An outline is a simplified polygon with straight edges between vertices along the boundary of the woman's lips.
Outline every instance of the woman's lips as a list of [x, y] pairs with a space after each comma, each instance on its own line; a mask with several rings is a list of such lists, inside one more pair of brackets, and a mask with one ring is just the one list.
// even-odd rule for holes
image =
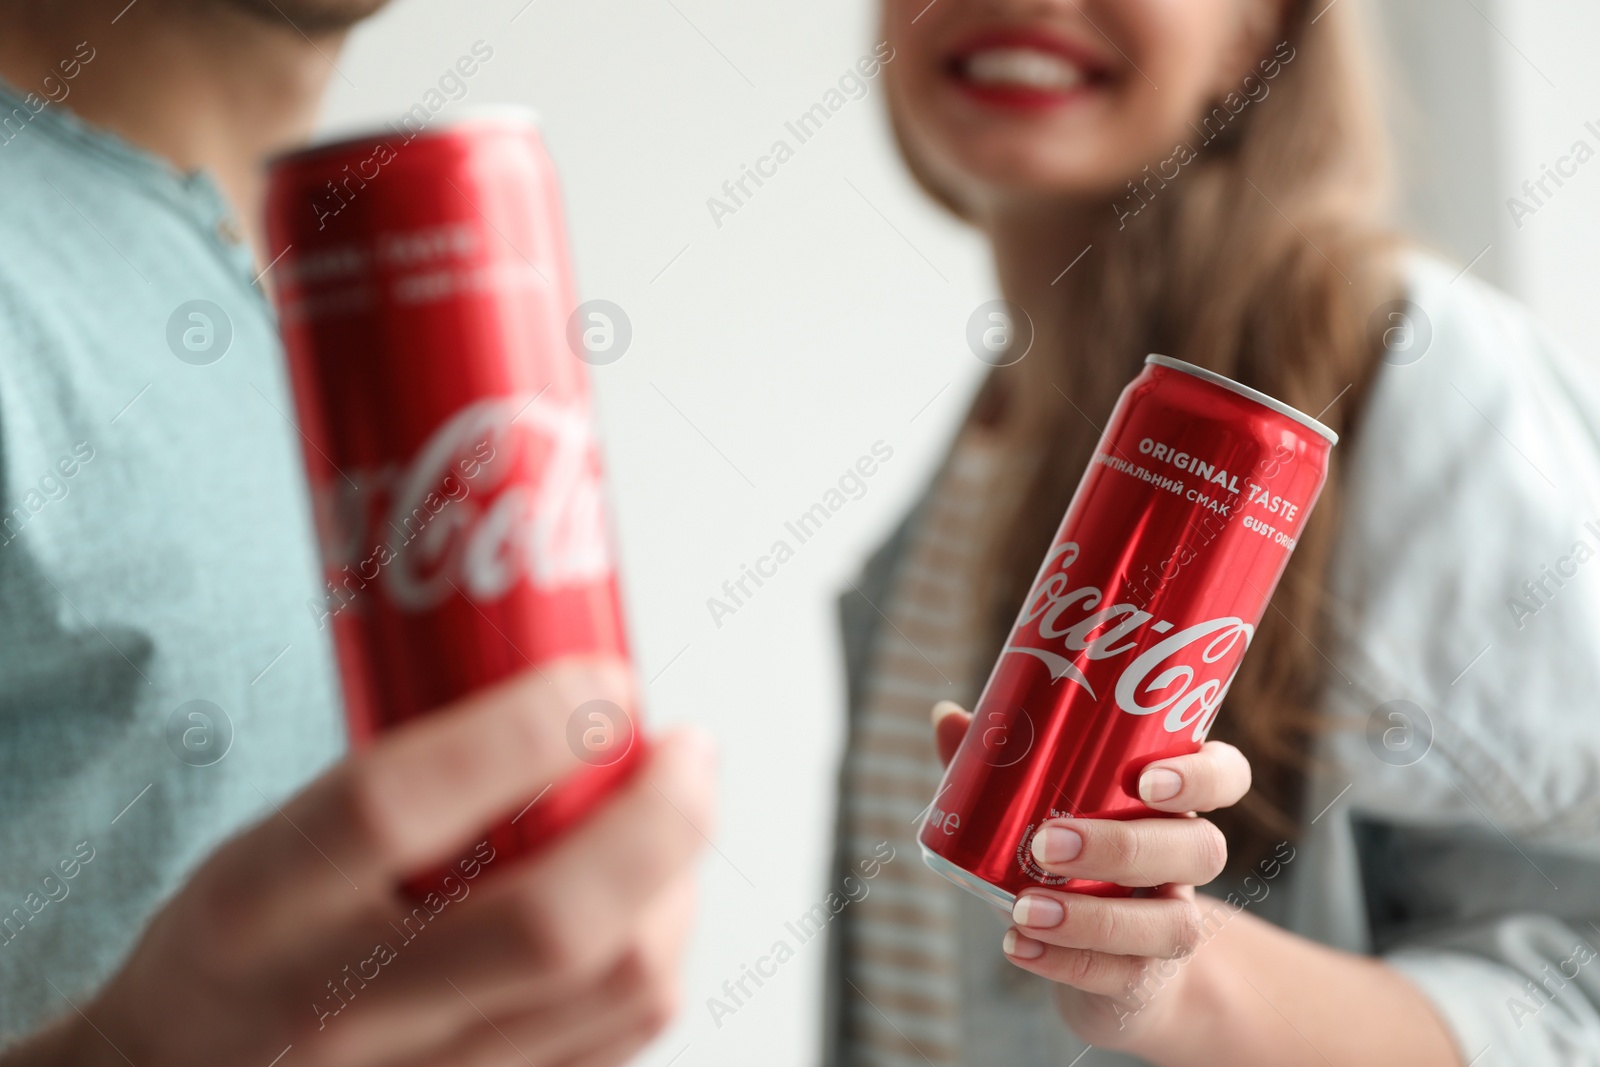
[[953, 53], [946, 66], [951, 78], [966, 95], [983, 103], [1012, 108], [1033, 109], [1061, 106], [1106, 79], [1106, 69], [1084, 47], [1046, 31], [1026, 28], [1009, 28], [976, 34], [966, 40]]

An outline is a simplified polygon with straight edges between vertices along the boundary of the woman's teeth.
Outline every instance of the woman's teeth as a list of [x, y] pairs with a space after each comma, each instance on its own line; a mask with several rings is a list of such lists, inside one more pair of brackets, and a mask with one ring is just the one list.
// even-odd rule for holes
[[1050, 91], [1063, 91], [1075, 88], [1085, 80], [1082, 70], [1057, 54], [1026, 48], [997, 48], [976, 52], [966, 58], [963, 70], [966, 79], [973, 84], [990, 86], [1013, 87]]

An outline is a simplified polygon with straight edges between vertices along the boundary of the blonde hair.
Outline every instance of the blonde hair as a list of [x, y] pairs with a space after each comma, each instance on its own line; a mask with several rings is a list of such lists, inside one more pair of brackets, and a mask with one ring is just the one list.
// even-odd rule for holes
[[[1035, 351], [1015, 366], [992, 372], [974, 412], [1013, 409], [1008, 395], [1070, 397], [1045, 417], [1001, 419], [998, 432], [1011, 435], [1018, 454], [1039, 456], [1018, 514], [998, 520], [990, 560], [993, 650], [1000, 647], [1118, 394], [1149, 352], [1160, 352], [1212, 369], [1322, 418], [1345, 437], [1321, 497], [1211, 735], [1243, 748], [1254, 768], [1256, 786], [1238, 807], [1214, 816], [1230, 838], [1235, 866], [1246, 866], [1298, 831], [1308, 739], [1317, 726], [1327, 627], [1326, 574], [1344, 493], [1340, 456], [1349, 451], [1363, 397], [1382, 350], [1368, 323], [1375, 309], [1401, 294], [1388, 215], [1391, 180], [1374, 65], [1356, 0], [1345, 0], [1320, 12], [1294, 0], [1272, 45], [1280, 64], [1267, 95], [1234, 112], [1227, 102], [1196, 120], [1205, 135], [1220, 129], [1170, 181], [1171, 168], [1141, 172], [1139, 198], [1108, 207], [1090, 259], [1059, 281], [1072, 340], [1057, 352]], [[962, 205], [931, 181], [896, 122], [896, 135], [911, 170], [929, 193], [959, 215]]]

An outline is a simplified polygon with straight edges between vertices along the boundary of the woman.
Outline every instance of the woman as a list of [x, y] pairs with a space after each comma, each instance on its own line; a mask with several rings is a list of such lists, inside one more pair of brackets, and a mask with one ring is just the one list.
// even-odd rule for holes
[[[841, 808], [840, 874], [889, 841], [897, 858], [875, 871], [871, 893], [836, 919], [829, 1055], [834, 1064], [1297, 1064], [1514, 1065], [1600, 1062], [1600, 719], [1590, 711], [1600, 684], [1600, 531], [1600, 398], [1591, 379], [1517, 307], [1455, 267], [1406, 249], [1386, 229], [1386, 160], [1353, 0], [884, 0], [892, 120], [907, 163], [930, 195], [989, 235], [1016, 334], [981, 393], [930, 493], [844, 602], [853, 710]], [[1137, 899], [1101, 900], [1030, 889], [1009, 917], [945, 884], [917, 859], [916, 822], [968, 717], [936, 699], [974, 699], [1119, 391], [1153, 350], [1208, 367], [1318, 416], [1343, 434], [1327, 486], [1204, 750], [1148, 768], [1140, 787], [1151, 807], [1207, 819], [1049, 823], [1030, 847], [1051, 872], [1156, 888]]]

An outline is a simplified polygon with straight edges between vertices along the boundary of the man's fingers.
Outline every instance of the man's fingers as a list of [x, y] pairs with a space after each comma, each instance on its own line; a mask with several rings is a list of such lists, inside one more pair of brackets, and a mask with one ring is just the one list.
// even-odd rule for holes
[[[350, 775], [331, 805], [334, 847], [347, 856], [356, 873], [372, 878], [395, 878], [452, 857], [475, 834], [500, 817], [511, 814], [539, 792], [581, 766], [567, 735], [570, 718], [583, 705], [604, 700], [624, 716], [633, 703], [631, 679], [623, 663], [605, 660], [567, 660], [547, 665], [535, 675], [524, 674], [507, 685], [497, 686], [394, 733], [352, 763]], [[315, 815], [323, 815], [308, 798], [302, 802]]]
[[1146, 805], [1156, 810], [1175, 813], [1206, 812], [1233, 806], [1249, 791], [1251, 784], [1251, 768], [1246, 758], [1237, 748], [1224, 742], [1208, 741], [1198, 753], [1161, 760], [1146, 766], [1139, 779], [1139, 795]]
[[195, 880], [203, 914], [211, 915], [243, 956], [318, 934], [317, 918], [348, 915], [392, 900], [394, 884], [403, 876], [454, 856], [486, 828], [582, 765], [567, 740], [567, 722], [580, 705], [605, 700], [623, 714], [633, 705], [631, 675], [618, 660], [572, 660], [554, 662], [481, 692], [382, 737], [370, 750], [343, 761], [296, 797], [280, 804], [262, 796], [270, 811], [263, 822], [223, 847]]
[[946, 700], [935, 703], [931, 712], [938, 756], [942, 764], [948, 765], [966, 733], [972, 716], [953, 701]]
[[[570, 1060], [550, 1065], [550, 1067], [621, 1067], [634, 1061], [639, 1053], [660, 1035], [660, 1028], [650, 1028], [617, 1035], [608, 1045]], [[523, 1067], [519, 1063], [509, 1067]]]
[[470, 1026], [447, 1046], [414, 1063], [413, 1067], [510, 1067], [526, 1063], [545, 1064], [570, 1062], [618, 1047], [623, 1035], [653, 1034], [669, 1022], [677, 1007], [677, 989], [670, 977], [647, 973], [630, 962], [618, 967], [612, 974], [564, 999], [527, 1010], [498, 1014], [477, 996], [468, 1001], [460, 990], [446, 990], [472, 1012]]
[[[692, 863], [677, 874], [631, 917], [632, 941], [623, 945], [606, 981], [613, 986], [629, 983], [640, 985], [668, 984], [674, 989], [685, 942], [691, 928], [696, 894], [696, 884]], [[523, 1014], [548, 998], [567, 996], [566, 984], [552, 992], [548, 975], [521, 975], [509, 980], [498, 971], [486, 984], [475, 971], [465, 980], [476, 983], [468, 990], [476, 1003], [490, 1016]]]
[[1125, 821], [1111, 820], [1059, 819], [1046, 822], [1029, 843], [1034, 859], [1051, 874], [1111, 882], [1128, 887], [1153, 887], [1167, 884], [1204, 885], [1221, 873], [1227, 859], [1226, 843], [1220, 831], [1204, 818], [1178, 819], [1164, 817]]
[[418, 942], [417, 973], [455, 973], [464, 988], [492, 995], [507, 985], [526, 984], [531, 974], [555, 988], [603, 971], [639, 934], [640, 918], [665, 887], [676, 882], [713, 833], [713, 759], [709, 740], [682, 730], [657, 741], [648, 764], [594, 814], [522, 868], [480, 885], [440, 932], [444, 937], [427, 945]]
[[[672, 973], [692, 899], [691, 859], [705, 842], [690, 818], [709, 834], [711, 818], [709, 741], [679, 731], [656, 742], [644, 767], [587, 820], [514, 869], [460, 884], [460, 899], [436, 900], [437, 913], [422, 903], [380, 924], [370, 943], [387, 945], [387, 953], [367, 962], [331, 945], [301, 967], [292, 990], [331, 1014], [317, 1031], [319, 1047], [338, 1053], [328, 1063], [389, 1063], [452, 1043], [486, 1016], [497, 1020], [565, 1002], [622, 974], [626, 985], [660, 984]], [[347, 1009], [322, 983], [331, 978], [338, 989], [353, 975], [361, 976]]]

